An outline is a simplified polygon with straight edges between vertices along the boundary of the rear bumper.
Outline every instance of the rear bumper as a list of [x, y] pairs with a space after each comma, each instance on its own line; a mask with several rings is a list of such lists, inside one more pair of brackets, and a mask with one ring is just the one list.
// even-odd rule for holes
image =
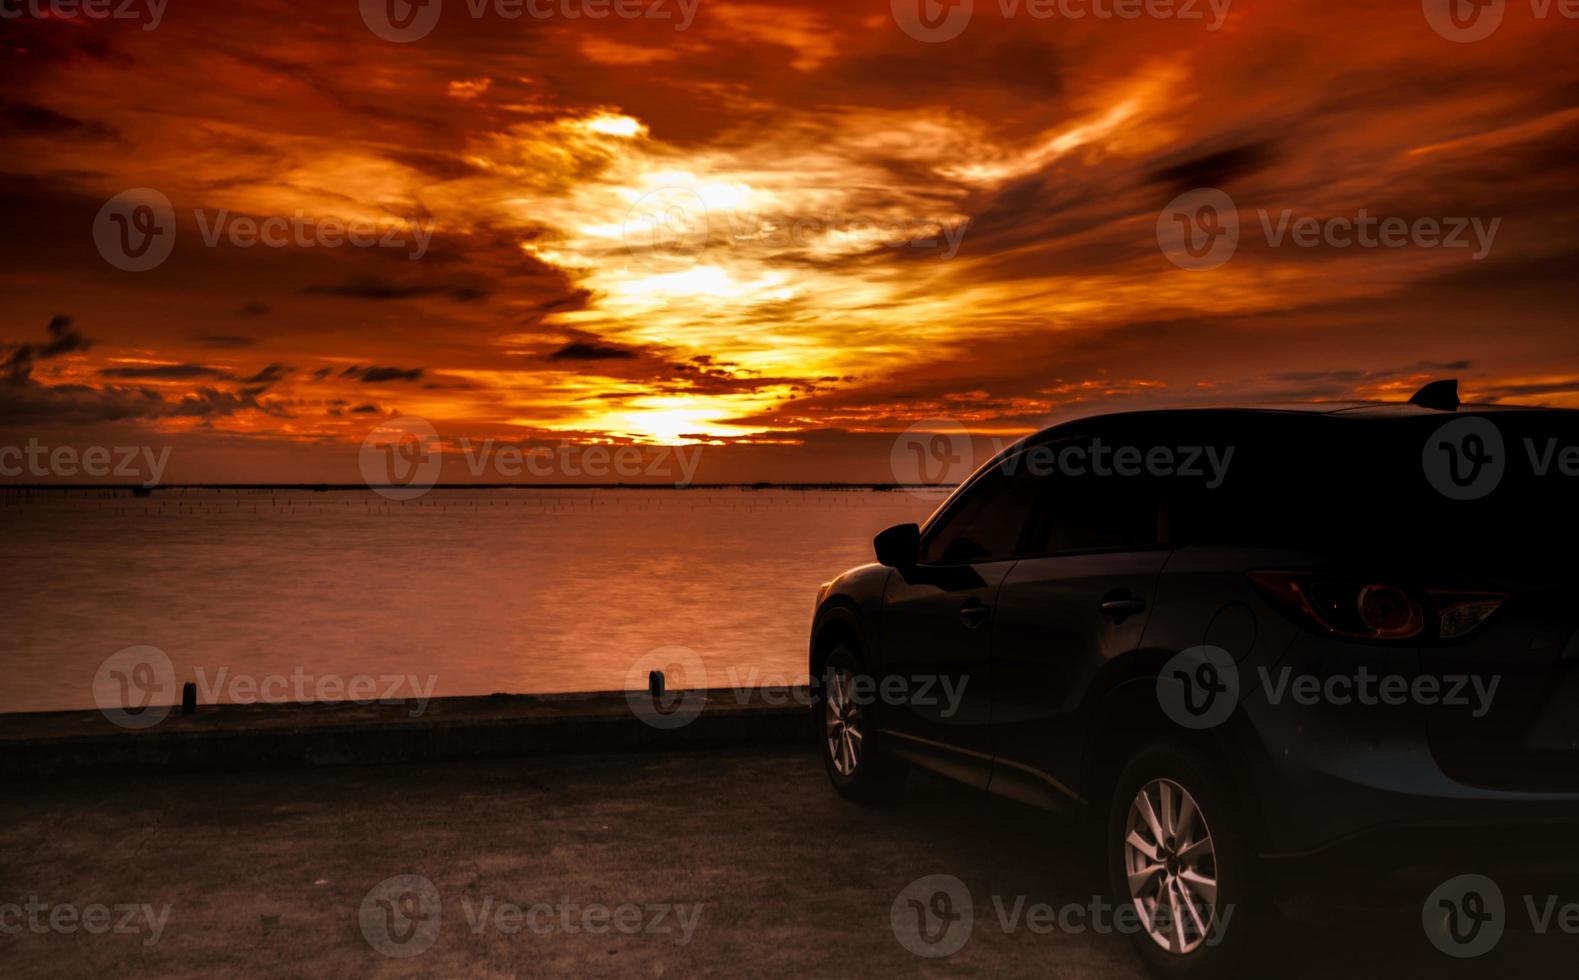
[[1518, 791], [1466, 785], [1453, 779], [1434, 756], [1419, 718], [1359, 719], [1323, 711], [1258, 710], [1248, 703], [1242, 737], [1252, 739], [1256, 750], [1246, 754], [1263, 828], [1258, 850], [1269, 885], [1276, 895], [1319, 894], [1327, 906], [1348, 905], [1358, 908], [1418, 907], [1437, 886], [1458, 875], [1481, 874], [1518, 893], [1557, 893], [1579, 899], [1579, 793]]
[[1482, 875], [1493, 879], [1507, 896], [1559, 894], [1572, 901], [1579, 881], [1579, 815], [1480, 822], [1447, 822], [1404, 824], [1374, 828], [1304, 854], [1263, 855], [1261, 867], [1272, 893], [1285, 904], [1313, 900], [1329, 911], [1400, 911], [1417, 913], [1429, 895], [1447, 881], [1461, 875]]

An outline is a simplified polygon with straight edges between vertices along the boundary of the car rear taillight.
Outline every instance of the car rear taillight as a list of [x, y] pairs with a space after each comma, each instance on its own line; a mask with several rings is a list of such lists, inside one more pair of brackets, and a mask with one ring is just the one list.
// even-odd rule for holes
[[1376, 638], [1393, 639], [1413, 637], [1419, 634], [1425, 627], [1423, 609], [1401, 588], [1385, 584], [1371, 583], [1359, 589], [1356, 605], [1360, 622]]
[[1391, 582], [1307, 572], [1261, 571], [1249, 573], [1254, 586], [1274, 605], [1293, 618], [1324, 633], [1348, 638], [1385, 641], [1399, 641], [1415, 639], [1452, 639], [1468, 635], [1490, 618], [1507, 598], [1506, 594], [1433, 588], [1415, 588]]

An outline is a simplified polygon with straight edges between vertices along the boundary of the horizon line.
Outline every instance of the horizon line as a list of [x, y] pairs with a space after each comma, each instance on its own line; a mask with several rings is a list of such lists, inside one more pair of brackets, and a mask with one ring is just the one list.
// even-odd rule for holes
[[[423, 488], [424, 492], [439, 490], [519, 489], [524, 490], [587, 489], [683, 490], [692, 489], [862, 489], [878, 491], [952, 489], [953, 485], [858, 482], [794, 482], [752, 481], [751, 482], [691, 483], [680, 485], [672, 483], [591, 483], [533, 484], [511, 483], [443, 483]], [[396, 484], [373, 485], [362, 483], [179, 483], [147, 485], [135, 483], [97, 484], [0, 484], [0, 491], [135, 490], [175, 490], [179, 489], [344, 491], [349, 490], [412, 490], [412, 486]]]

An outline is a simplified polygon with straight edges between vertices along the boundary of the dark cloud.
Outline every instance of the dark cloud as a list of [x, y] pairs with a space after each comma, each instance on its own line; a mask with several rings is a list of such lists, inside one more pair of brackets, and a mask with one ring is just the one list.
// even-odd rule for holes
[[0, 418], [11, 424], [55, 424], [84, 425], [109, 422], [179, 418], [214, 419], [252, 410], [259, 410], [278, 417], [290, 417], [281, 403], [260, 401], [256, 392], [226, 392], [206, 387], [173, 400], [148, 387], [66, 385], [48, 386], [9, 377], [0, 381]]
[[1554, 395], [1571, 395], [1579, 393], [1579, 376], [1554, 381], [1522, 384], [1483, 385], [1477, 386], [1475, 393], [1478, 401], [1500, 402], [1506, 399], [1512, 399], [1522, 404], [1541, 404], [1541, 399]]
[[[45, 385], [31, 379], [31, 368], [38, 362], [88, 349], [92, 342], [74, 329], [70, 316], [56, 315], [48, 325], [49, 340], [41, 344], [24, 344], [12, 349], [0, 370], [0, 418], [11, 424], [46, 423], [78, 424], [180, 417], [208, 419], [257, 408], [277, 415], [284, 413], [280, 405], [260, 403], [255, 392], [225, 392], [206, 387], [172, 400], [155, 390], [141, 386], [96, 386], [80, 384]], [[136, 368], [101, 369], [101, 377], [183, 380], [229, 377], [223, 370], [196, 364], [175, 364]]]
[[73, 327], [71, 316], [55, 315], [47, 326], [49, 340], [41, 344], [22, 344], [12, 348], [0, 367], [0, 373], [17, 379], [26, 379], [37, 362], [89, 349], [93, 343]]
[[485, 288], [475, 285], [447, 285], [401, 284], [373, 278], [359, 278], [345, 283], [309, 285], [301, 290], [303, 294], [376, 301], [387, 301], [436, 296], [444, 296], [460, 302], [476, 302], [486, 298], [488, 293]]
[[549, 355], [549, 360], [621, 360], [634, 359], [637, 355], [629, 349], [605, 344], [578, 341], [563, 346]]
[[545, 300], [536, 305], [526, 319], [526, 323], [536, 323], [545, 316], [552, 313], [577, 311], [588, 308], [592, 301], [591, 291], [584, 289], [574, 289], [564, 295]]
[[441, 181], [462, 179], [482, 172], [473, 164], [455, 154], [421, 150], [398, 150], [390, 152], [390, 159]]
[[1265, 379], [1274, 382], [1286, 382], [1298, 384], [1336, 384], [1337, 387], [1323, 390], [1338, 391], [1352, 390], [1355, 386], [1419, 376], [1423, 374], [1441, 374], [1468, 370], [1473, 364], [1468, 359], [1444, 362], [1422, 361], [1412, 366], [1380, 369], [1363, 369], [1349, 368], [1269, 373]]
[[1275, 144], [1267, 139], [1237, 145], [1218, 151], [1192, 157], [1163, 166], [1150, 175], [1151, 182], [1166, 184], [1174, 194], [1198, 188], [1221, 188], [1270, 166], [1274, 159]]
[[255, 384], [271, 384], [282, 379], [291, 370], [288, 366], [277, 363], [271, 363], [252, 376], [244, 379], [244, 383]]
[[246, 317], [267, 315], [271, 310], [270, 306], [264, 303], [257, 301], [250, 301], [245, 303], [236, 311], [236, 315]]
[[355, 365], [342, 371], [338, 377], [345, 379], [354, 379], [364, 383], [381, 383], [395, 381], [416, 381], [422, 379], [424, 369], [418, 368], [405, 369], [397, 367], [372, 365], [368, 366]]
[[194, 363], [171, 364], [100, 369], [100, 376], [121, 379], [178, 380], [215, 379], [228, 379], [232, 377], [230, 373], [222, 369]]
[[107, 139], [116, 136], [112, 129], [100, 123], [85, 121], [45, 107], [25, 102], [0, 99], [0, 131], [16, 136], [40, 136], [61, 139]]

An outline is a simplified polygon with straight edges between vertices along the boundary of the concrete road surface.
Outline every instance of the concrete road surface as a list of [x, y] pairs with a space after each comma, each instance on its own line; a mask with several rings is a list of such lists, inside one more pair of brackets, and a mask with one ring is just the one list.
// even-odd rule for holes
[[[417, 976], [457, 977], [932, 976], [1126, 978], [1143, 976], [1123, 936], [1101, 930], [1112, 918], [1075, 830], [1052, 817], [923, 776], [897, 810], [870, 810], [843, 802], [827, 785], [817, 759], [798, 750], [579, 757], [238, 774], [68, 780], [0, 786], [0, 974], [8, 977]], [[1568, 976], [1575, 940], [1544, 938], [1533, 961], [1514, 942], [1464, 966], [1422, 947], [1417, 928], [1305, 929], [1251, 975], [1266, 977], [1494, 975]]]

